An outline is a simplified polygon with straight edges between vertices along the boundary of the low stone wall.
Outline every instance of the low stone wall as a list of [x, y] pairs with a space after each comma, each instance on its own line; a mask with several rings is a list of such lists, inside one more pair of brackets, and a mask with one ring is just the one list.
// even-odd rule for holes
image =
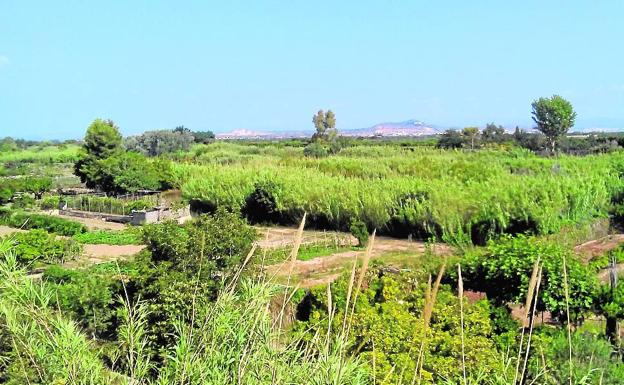
[[131, 223], [135, 225], [157, 223], [166, 220], [171, 219], [176, 220], [185, 217], [190, 216], [190, 207], [189, 206], [176, 210], [172, 210], [168, 208], [164, 208], [151, 211], [138, 211], [131, 214], [132, 218]]

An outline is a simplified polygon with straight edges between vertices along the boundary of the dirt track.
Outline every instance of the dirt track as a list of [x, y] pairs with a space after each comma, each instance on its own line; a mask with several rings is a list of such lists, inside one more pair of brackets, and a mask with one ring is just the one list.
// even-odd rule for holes
[[20, 232], [26, 232], [26, 230], [23, 230], [10, 227], [2, 225], [0, 225], [0, 237], [1, 237], [15, 233]]
[[[282, 277], [290, 275], [299, 277], [299, 287], [309, 287], [333, 281], [340, 275], [344, 266], [356, 258], [360, 258], [365, 255], [365, 251], [354, 251], [350, 250], [316, 258], [305, 261], [298, 260], [293, 263], [289, 262], [268, 266], [265, 269], [269, 276]], [[397, 239], [386, 237], [376, 237], [373, 249], [371, 255], [372, 259], [379, 258], [392, 253], [403, 252], [407, 254], [424, 254], [426, 250], [424, 242], [410, 242], [406, 240]], [[452, 248], [447, 245], [441, 244], [435, 244], [432, 250], [434, 254], [439, 256], [448, 255], [452, 252]], [[292, 244], [295, 233], [293, 229], [292, 236], [289, 242], [264, 242], [268, 246], [278, 244], [281, 246], [286, 246]], [[271, 240], [271, 234], [268, 239]], [[314, 234], [309, 234], [310, 237]]]
[[92, 244], [85, 244], [83, 247], [83, 254], [78, 259], [65, 262], [64, 267], [73, 268], [81, 267], [108, 262], [115, 260], [125, 260], [136, 254], [146, 247], [143, 245], [110, 245], [100, 244], [96, 245]]
[[598, 239], [583, 243], [584, 244], [579, 245], [574, 248], [575, 252], [582, 257], [585, 262], [589, 261], [593, 258], [603, 255], [609, 251], [614, 249], [618, 247], [621, 243], [624, 243], [624, 234], [613, 234]]

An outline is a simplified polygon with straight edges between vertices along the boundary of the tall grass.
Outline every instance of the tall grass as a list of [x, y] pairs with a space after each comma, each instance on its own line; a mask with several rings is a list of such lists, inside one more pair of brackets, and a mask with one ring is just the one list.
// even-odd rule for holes
[[276, 186], [273, 192], [278, 210], [285, 221], [295, 222], [304, 212], [308, 212], [311, 222], [315, 219], [337, 228], [347, 226], [351, 219], [361, 219], [371, 227], [394, 232], [411, 232], [418, 235], [436, 234], [457, 242], [467, 242], [476, 237], [484, 238], [489, 234], [523, 227], [541, 233], [554, 233], [563, 226], [607, 215], [612, 198], [623, 186], [619, 176], [624, 167], [624, 154], [618, 153], [580, 158], [562, 156], [555, 159], [539, 158], [527, 152], [485, 151], [466, 153], [420, 148], [408, 153], [396, 146], [359, 147], [342, 151], [339, 155], [323, 159], [309, 159], [293, 151], [264, 149], [257, 154], [250, 154], [250, 147], [222, 144], [217, 151], [231, 154], [232, 160], [224, 165], [206, 154], [187, 163], [175, 165], [175, 170], [185, 197], [211, 205], [240, 209], [258, 182], [269, 180]]
[[369, 375], [357, 359], [347, 356], [342, 348], [343, 340], [339, 338], [318, 338], [311, 341], [285, 337], [281, 329], [276, 328], [269, 305], [279, 288], [266, 280], [233, 282], [218, 297], [216, 302], [195, 308], [192, 314], [180, 314], [178, 319], [170, 321], [175, 324], [175, 341], [165, 348], [165, 361], [159, 364], [152, 362], [147, 347], [148, 341], [145, 333], [148, 308], [141, 303], [130, 304], [126, 297], [121, 312], [121, 325], [118, 330], [119, 346], [110, 357], [113, 363], [105, 364], [96, 345], [70, 320], [51, 306], [55, 295], [46, 284], [32, 280], [18, 266], [7, 245], [0, 245], [3, 254], [0, 263], [0, 325], [5, 324], [13, 346], [6, 359], [11, 377], [16, 383], [129, 384], [259, 384], [345, 384], [352, 385], [368, 383]]

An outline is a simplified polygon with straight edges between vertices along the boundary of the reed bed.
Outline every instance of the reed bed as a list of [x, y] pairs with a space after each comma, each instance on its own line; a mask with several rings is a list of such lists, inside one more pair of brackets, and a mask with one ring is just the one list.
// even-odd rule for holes
[[292, 151], [274, 149], [271, 153], [264, 149], [257, 154], [249, 154], [245, 146], [221, 144], [218, 151], [231, 153], [232, 160], [226, 164], [218, 162], [207, 153], [174, 167], [185, 198], [213, 206], [224, 206], [238, 211], [244, 206], [247, 198], [259, 183], [269, 181], [274, 185], [273, 196], [282, 221], [293, 223], [306, 211], [309, 215], [311, 225], [315, 221], [327, 227], [344, 228], [354, 219], [363, 220], [369, 227], [400, 235], [441, 236], [446, 240], [458, 242], [479, 241], [494, 233], [528, 230], [542, 234], [555, 233], [564, 226], [607, 216], [613, 199], [624, 189], [619, 177], [624, 168], [624, 154], [618, 153], [579, 158], [564, 156], [551, 159], [540, 158], [525, 151], [484, 151], [468, 153], [420, 148], [408, 153], [396, 146], [362, 146], [345, 149], [338, 155], [323, 159], [310, 159]]

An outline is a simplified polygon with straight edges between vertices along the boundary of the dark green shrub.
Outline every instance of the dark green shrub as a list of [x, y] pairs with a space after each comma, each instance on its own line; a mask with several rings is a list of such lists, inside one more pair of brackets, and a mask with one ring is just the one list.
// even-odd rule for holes
[[305, 147], [303, 152], [305, 156], [309, 157], [320, 158], [327, 157], [329, 154], [329, 150], [323, 145], [322, 144], [315, 141], [315, 142], [311, 143]]
[[144, 239], [148, 252], [140, 254], [137, 258], [138, 273], [132, 284], [136, 289], [139, 296], [149, 302], [151, 330], [155, 344], [162, 344], [169, 340], [174, 330], [174, 320], [179, 319], [186, 320], [190, 318], [193, 307], [192, 297], [196, 299], [195, 305], [205, 304], [215, 299], [217, 294], [248, 252], [256, 235], [255, 230], [237, 215], [218, 209], [214, 215], [203, 215], [181, 226], [173, 221], [144, 227]]
[[29, 265], [36, 261], [46, 263], [60, 263], [77, 257], [81, 251], [81, 246], [73, 240], [67, 239], [59, 239], [43, 230], [35, 229], [30, 231], [21, 233], [15, 233], [6, 237], [14, 246], [13, 251], [21, 264]]
[[45, 210], [55, 210], [59, 208], [59, 205], [61, 197], [57, 195], [49, 195], [44, 197], [39, 201], [39, 205], [40, 209]]
[[349, 229], [350, 233], [358, 240], [358, 246], [363, 247], [367, 243], [369, 236], [368, 230], [366, 224], [362, 221], [355, 220], [351, 222]]
[[116, 310], [120, 303], [116, 300], [123, 292], [120, 280], [111, 274], [96, 273], [90, 270], [73, 270], [65, 269], [59, 266], [51, 266], [44, 271], [43, 280], [55, 289], [54, 301], [51, 305], [70, 315], [89, 334], [97, 338], [110, 338], [114, 336], [117, 321]]
[[0, 212], [0, 223], [8, 226], [25, 229], [41, 229], [61, 235], [66, 236], [71, 236], [88, 231], [86, 227], [80, 223], [62, 218], [40, 214], [34, 214], [3, 209]]
[[[572, 335], [572, 384], [590, 384], [619, 385], [624, 377], [624, 365], [621, 360], [613, 356], [613, 346], [607, 341], [594, 334], [575, 331]], [[533, 355], [527, 383], [537, 383], [551, 385], [563, 384], [568, 383], [570, 371], [569, 354], [569, 345], [567, 333], [563, 330], [548, 330], [538, 335], [534, 342], [535, 351], [541, 353]]]
[[512, 237], [506, 236], [497, 241], [491, 241], [488, 245], [487, 249], [469, 253], [463, 259], [466, 287], [474, 290], [486, 292], [488, 297], [500, 305], [510, 302], [515, 303], [524, 303], [533, 266], [538, 256], [543, 264], [543, 276], [539, 295], [538, 310], [548, 310], [561, 322], [565, 321], [566, 304], [563, 277], [563, 258], [566, 258], [569, 292], [575, 294], [570, 297], [570, 316], [572, 321], [581, 322], [592, 307], [597, 287], [597, 280], [593, 271], [582, 264], [578, 257], [562, 246], [553, 242], [523, 235]]
[[265, 181], [256, 183], [254, 190], [245, 200], [245, 206], [241, 209], [242, 213], [250, 223], [276, 223], [279, 219], [279, 213], [276, 202], [275, 196], [278, 192], [278, 188], [276, 184], [270, 181]]

